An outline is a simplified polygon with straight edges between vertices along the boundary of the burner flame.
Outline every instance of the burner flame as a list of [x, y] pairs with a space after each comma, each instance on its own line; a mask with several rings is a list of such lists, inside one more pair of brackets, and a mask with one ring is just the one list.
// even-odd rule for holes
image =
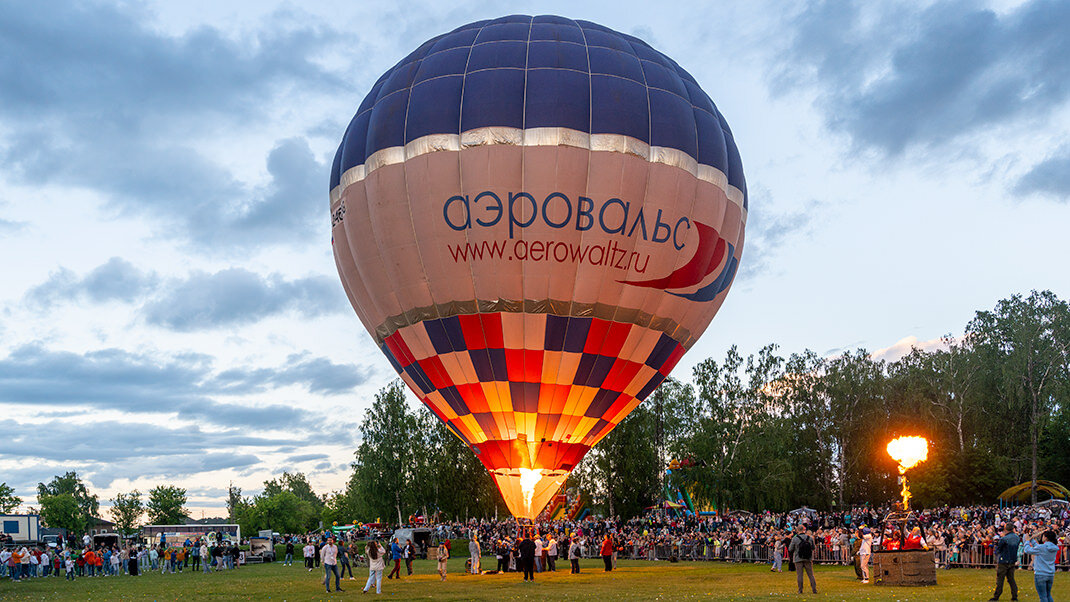
[[918, 464], [927, 460], [928, 454], [928, 442], [924, 437], [912, 436], [900, 437], [889, 442], [887, 446], [887, 451], [890, 456], [898, 462], [900, 474], [905, 474], [905, 471], [914, 467]]
[[910, 469], [927, 460], [928, 454], [928, 442], [924, 437], [914, 436], [906, 436], [891, 440], [887, 445], [887, 452], [893, 459], [897, 461], [902, 487], [903, 510], [909, 510], [909, 502], [911, 495], [905, 474]]
[[538, 469], [532, 469], [520, 468], [520, 484], [525, 500], [525, 507], [531, 512], [532, 498], [533, 500], [535, 486], [539, 483], [542, 478], [542, 470]]

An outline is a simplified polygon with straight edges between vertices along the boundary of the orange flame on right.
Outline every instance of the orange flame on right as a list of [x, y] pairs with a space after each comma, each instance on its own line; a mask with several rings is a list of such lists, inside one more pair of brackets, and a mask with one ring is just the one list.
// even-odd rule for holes
[[903, 500], [903, 509], [908, 510], [911, 496], [905, 475], [907, 470], [926, 460], [928, 456], [928, 443], [926, 438], [918, 436], [906, 436], [891, 440], [887, 445], [887, 452], [898, 464], [898, 469], [903, 486], [901, 493]]

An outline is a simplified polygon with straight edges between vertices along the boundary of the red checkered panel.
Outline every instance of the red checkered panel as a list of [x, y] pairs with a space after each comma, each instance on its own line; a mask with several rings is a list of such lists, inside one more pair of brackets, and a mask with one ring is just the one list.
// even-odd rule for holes
[[403, 379], [440, 418], [476, 452], [488, 470], [523, 467], [570, 471], [590, 449], [661, 383], [684, 354], [683, 346], [663, 332], [631, 324], [586, 317], [568, 317], [549, 314], [487, 313], [429, 320], [399, 330], [385, 339], [382, 350]]

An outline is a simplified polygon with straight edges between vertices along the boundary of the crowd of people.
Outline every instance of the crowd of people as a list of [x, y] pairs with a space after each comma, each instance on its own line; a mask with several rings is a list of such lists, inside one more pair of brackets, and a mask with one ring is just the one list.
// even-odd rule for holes
[[0, 577], [8, 577], [14, 582], [30, 579], [54, 577], [68, 579], [125, 576], [138, 576], [148, 571], [174, 574], [188, 570], [208, 572], [238, 568], [240, 548], [232, 542], [212, 540], [204, 537], [171, 543], [164, 542], [154, 545], [121, 542], [96, 543], [87, 534], [80, 542], [61, 538], [52, 546], [15, 546], [0, 550]]
[[[1057, 570], [1070, 570], [1070, 508], [974, 506], [938, 508], [898, 514], [895, 522], [886, 519], [893, 508], [860, 507], [838, 512], [818, 512], [805, 507], [789, 513], [726, 512], [700, 516], [656, 510], [629, 520], [600, 517], [521, 524], [515, 520], [476, 520], [426, 525], [434, 535], [421, 549], [412, 541], [389, 537], [385, 544], [352, 532], [337, 537], [331, 530], [284, 537], [282, 563], [290, 567], [298, 554], [309, 572], [323, 568], [325, 590], [330, 591], [332, 578], [339, 592], [342, 579], [357, 580], [353, 568], [367, 566], [370, 573], [363, 591], [381, 592], [383, 573], [392, 565], [388, 580], [413, 574], [413, 560], [419, 556], [435, 560], [441, 580], [447, 577], [447, 564], [457, 540], [467, 540], [466, 572], [475, 574], [520, 572], [525, 581], [534, 581], [537, 573], [558, 571], [557, 562], [567, 562], [570, 573], [580, 573], [580, 559], [600, 557], [605, 571], [614, 571], [618, 558], [676, 562], [697, 560], [767, 563], [772, 571], [795, 570], [800, 593], [806, 577], [813, 592], [817, 590], [812, 567], [815, 562], [853, 565], [859, 581], [868, 584], [870, 557], [881, 550], [931, 549], [938, 567], [995, 567], [1000, 581], [992, 599], [998, 599], [1006, 581], [1016, 599], [1015, 568], [1032, 568], [1041, 600], [1050, 599], [1050, 588]], [[204, 538], [148, 546], [136, 544], [95, 545], [87, 536], [80, 543], [60, 540], [56, 547], [26, 547], [0, 550], [0, 575], [16, 580], [53, 577], [76, 578], [138, 575], [150, 570], [172, 573], [237, 569], [240, 548], [231, 542]]]
[[[731, 512], [706, 516], [673, 515], [657, 510], [627, 521], [597, 517], [576, 521], [547, 521], [537, 525], [547, 547], [551, 536], [557, 543], [564, 537], [580, 540], [582, 557], [599, 556], [600, 543], [606, 534], [611, 536], [618, 555], [634, 559], [663, 560], [713, 560], [772, 563], [777, 551], [783, 553], [799, 526], [806, 526], [815, 546], [814, 558], [817, 563], [851, 564], [868, 533], [873, 551], [917, 545], [933, 550], [941, 567], [995, 566], [995, 545], [1004, 524], [1012, 524], [1018, 533], [1032, 532], [1041, 527], [1055, 531], [1061, 551], [1060, 564], [1066, 563], [1070, 544], [1070, 508], [1054, 510], [1024, 506], [1019, 507], [973, 506], [921, 510], [910, 514], [905, 530], [897, 529], [883, 520], [894, 509], [863, 507], [837, 512], [819, 512], [804, 508], [788, 513]], [[477, 538], [488, 552], [516, 546], [516, 521], [482, 521], [443, 523], [433, 527], [438, 538]], [[515, 565], [515, 550], [512, 555], [502, 554], [510, 566]]]

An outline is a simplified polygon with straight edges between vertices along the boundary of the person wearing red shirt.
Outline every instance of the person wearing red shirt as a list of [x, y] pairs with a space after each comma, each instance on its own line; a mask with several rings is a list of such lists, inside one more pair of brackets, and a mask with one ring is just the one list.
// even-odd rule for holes
[[604, 562], [606, 572], [610, 572], [612, 569], [612, 562], [613, 544], [609, 534], [607, 534], [600, 547], [600, 553]]
[[914, 527], [909, 536], [906, 537], [902, 549], [906, 550], [917, 549], [923, 549], [925, 546], [919, 527]]

